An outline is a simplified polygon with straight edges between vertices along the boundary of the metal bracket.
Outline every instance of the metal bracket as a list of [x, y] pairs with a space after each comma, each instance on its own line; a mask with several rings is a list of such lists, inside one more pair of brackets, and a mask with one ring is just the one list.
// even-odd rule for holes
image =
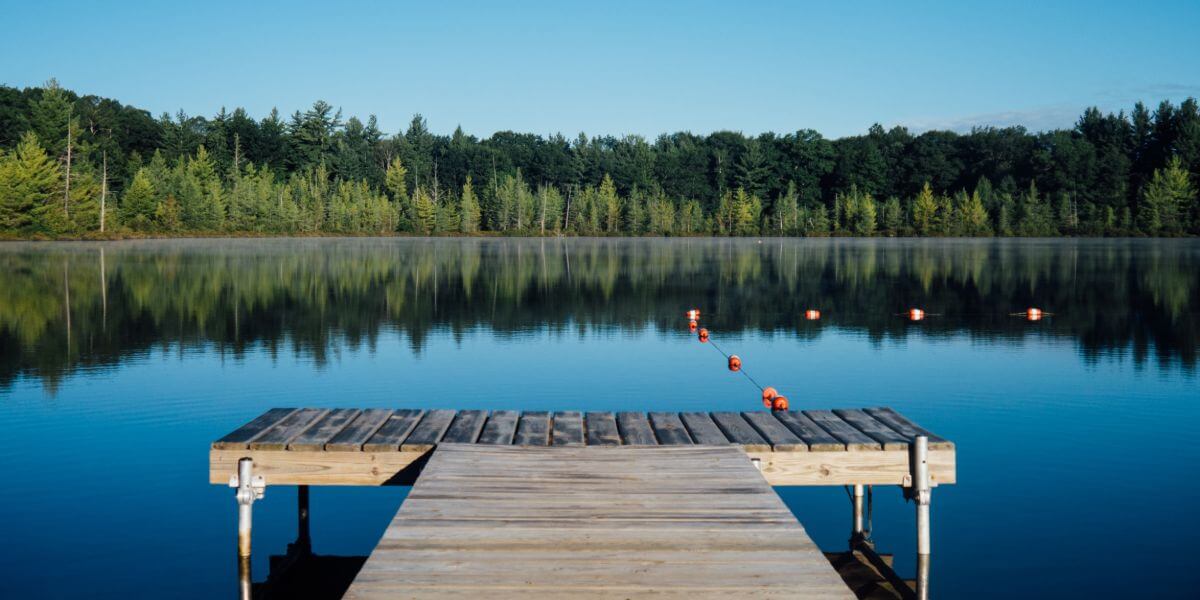
[[238, 473], [230, 476], [229, 487], [237, 489], [236, 496], [238, 504], [249, 504], [264, 497], [266, 484], [265, 479], [262, 475], [251, 475], [245, 483], [247, 485], [242, 485], [242, 479]]
[[753, 466], [757, 469], [761, 471], [762, 470], [761, 459], [756, 457], [750, 459], [752, 463]]

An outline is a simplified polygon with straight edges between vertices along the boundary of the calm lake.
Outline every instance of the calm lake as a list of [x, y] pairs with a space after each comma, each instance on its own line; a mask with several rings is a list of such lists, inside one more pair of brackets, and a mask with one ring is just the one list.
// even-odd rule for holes
[[[958, 445], [958, 484], [934, 490], [932, 595], [939, 598], [1100, 597], [1178, 598], [1194, 594], [1200, 582], [1189, 545], [1199, 537], [1200, 383], [1200, 242], [1192, 240], [543, 240], [303, 239], [0, 244], [0, 515], [0, 597], [231, 597], [236, 589], [234, 491], [207, 483], [208, 443], [272, 406], [421, 407], [546, 410], [761, 410], [758, 390], [687, 332], [683, 311], [698, 306], [715, 341], [743, 358], [748, 374], [790, 397], [793, 409], [890, 405]], [[402, 501], [406, 488], [312, 488], [313, 547], [318, 554], [366, 555]], [[780, 488], [780, 493], [824, 550], [842, 550], [850, 528], [850, 505], [842, 488]], [[259, 581], [295, 534], [295, 489], [273, 486], [254, 510], [254, 575]], [[914, 508], [894, 489], [876, 489], [873, 525], [880, 551], [896, 553], [899, 573], [910, 577], [914, 567]], [[1036, 323], [1011, 315], [1032, 305], [1053, 314]], [[918, 324], [898, 316], [912, 306], [931, 314]], [[804, 320], [808, 308], [820, 309], [820, 321]]]

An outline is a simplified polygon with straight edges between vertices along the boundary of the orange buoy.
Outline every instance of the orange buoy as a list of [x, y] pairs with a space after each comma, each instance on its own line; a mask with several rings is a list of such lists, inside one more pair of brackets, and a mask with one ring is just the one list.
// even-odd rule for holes
[[689, 331], [693, 333], [697, 331], [697, 325], [698, 325], [696, 320], [690, 320], [689, 323], [688, 328], [689, 326]]
[[821, 314], [819, 310], [811, 309], [805, 311], [805, 318], [810, 321], [819, 320]]
[[1037, 321], [1042, 319], [1044, 313], [1040, 308], [1027, 308], [1026, 315], [1027, 320], [1032, 321]]
[[771, 409], [774, 411], [787, 411], [789, 407], [788, 400], [785, 396], [777, 396], [773, 399]]
[[707, 342], [709, 337], [709, 331], [705, 328], [700, 328], [698, 334], [698, 338], [700, 342]]
[[741, 358], [736, 355], [730, 355], [728, 359], [728, 366], [729, 370], [735, 372], [740, 371], [742, 364]]
[[765, 407], [770, 408], [773, 406], [773, 401], [779, 395], [776, 389], [772, 387], [767, 387], [762, 390], [762, 399]]
[[694, 321], [698, 320], [700, 317], [700, 311], [697, 309], [692, 309], [687, 311], [685, 315], [689, 320]]
[[925, 316], [925, 312], [921, 309], [917, 308], [913, 308], [908, 311], [908, 319], [915, 322], [923, 320]]

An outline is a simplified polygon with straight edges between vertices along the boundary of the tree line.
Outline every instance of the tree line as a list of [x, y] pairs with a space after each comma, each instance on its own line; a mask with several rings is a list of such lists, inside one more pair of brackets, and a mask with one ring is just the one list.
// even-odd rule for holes
[[1033, 133], [1021, 127], [977, 128], [966, 134], [873, 126], [866, 134], [830, 140], [811, 130], [753, 136], [724, 130], [703, 136], [681, 131], [651, 140], [636, 135], [565, 138], [502, 131], [482, 140], [457, 128], [450, 136], [432, 134], [419, 114], [401, 134], [385, 135], [372, 115], [365, 123], [322, 101], [284, 118], [275, 110], [258, 121], [241, 109], [205, 117], [151, 113], [113, 100], [70, 92], [51, 80], [41, 87], [19, 89], [0, 85], [0, 231], [10, 236], [88, 236], [130, 233], [435, 234], [493, 232], [522, 235], [1088, 236], [1129, 235], [1168, 236], [1200, 234], [1200, 201], [1195, 183], [1200, 175], [1200, 111], [1194, 98], [1175, 105], [1165, 100], [1153, 112], [1139, 102], [1128, 114], [1087, 109], [1072, 129]]

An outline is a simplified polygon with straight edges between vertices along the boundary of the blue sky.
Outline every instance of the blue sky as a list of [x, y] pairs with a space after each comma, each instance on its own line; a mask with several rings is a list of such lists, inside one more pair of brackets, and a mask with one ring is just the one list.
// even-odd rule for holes
[[55, 76], [66, 88], [111, 97], [149, 110], [211, 115], [221, 107], [242, 106], [259, 118], [277, 106], [285, 115], [323, 98], [351, 115], [376, 114], [387, 133], [403, 129], [414, 112], [424, 114], [434, 132], [450, 132], [457, 125], [481, 137], [505, 129], [538, 133], [644, 134], [689, 130], [700, 134], [727, 128], [752, 133], [810, 128], [832, 137], [864, 132], [873, 122], [924, 129], [1019, 124], [1035, 129], [1069, 126], [1086, 105], [1117, 111], [1140, 99], [1151, 103], [1200, 95], [1200, 1], [1121, 2], [521, 2], [505, 3], [293, 2], [115, 3], [0, 0], [6, 23], [0, 42], [0, 83], [24, 88]]

